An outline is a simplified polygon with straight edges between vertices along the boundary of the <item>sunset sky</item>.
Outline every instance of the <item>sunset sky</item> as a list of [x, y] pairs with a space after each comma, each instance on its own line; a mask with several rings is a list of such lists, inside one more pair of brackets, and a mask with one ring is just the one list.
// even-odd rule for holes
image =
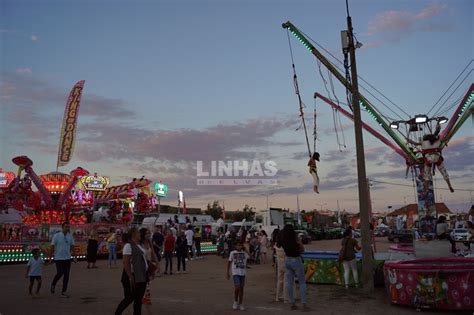
[[[86, 80], [80, 109], [75, 154], [71, 162], [59, 171], [68, 172], [77, 166], [111, 177], [112, 184], [121, 184], [143, 175], [154, 181], [161, 180], [169, 185], [169, 196], [162, 203], [176, 205], [178, 190], [183, 190], [188, 207], [204, 207], [215, 199], [224, 202], [227, 210], [242, 209], [245, 203], [263, 210], [268, 199], [271, 206], [296, 209], [296, 193], [302, 209], [336, 209], [338, 201], [341, 209], [358, 212], [358, 201], [353, 124], [341, 116], [342, 130], [335, 134], [332, 109], [321, 101], [317, 103], [320, 162], [318, 168], [321, 181], [319, 196], [311, 191], [312, 180], [306, 166], [308, 155], [303, 131], [299, 128], [298, 103], [293, 87], [291, 62], [287, 33], [280, 25], [288, 20], [342, 61], [340, 31], [346, 29], [346, 9], [344, 0], [297, 1], [265, 0], [86, 1], [50, 1], [0, 0], [0, 168], [17, 172], [11, 160], [16, 155], [28, 155], [34, 162], [34, 170], [40, 175], [55, 170], [61, 122], [68, 93], [77, 80]], [[408, 119], [416, 114], [427, 113], [474, 56], [473, 23], [474, 2], [469, 0], [437, 1], [398, 1], [351, 0], [350, 10], [357, 39], [364, 44], [357, 52], [357, 68], [360, 75], [409, 115], [405, 114], [387, 101], [388, 109], [362, 89], [363, 93], [388, 117]], [[364, 133], [368, 177], [374, 181], [371, 192], [374, 210], [381, 211], [415, 201], [411, 178], [405, 178], [405, 164], [403, 159], [368, 133]], [[453, 209], [466, 211], [472, 204], [474, 139], [470, 118], [454, 137], [444, 152], [446, 166], [455, 189], [465, 189], [450, 193], [440, 174], [436, 173], [437, 199]], [[212, 161], [235, 161], [276, 162], [278, 186], [198, 186], [196, 165], [199, 160], [209, 169]], [[327, 71], [323, 66], [321, 70], [327, 83], [326, 88], [315, 59], [296, 39], [290, 38], [310, 135], [312, 134], [313, 92], [332, 93]], [[472, 71], [439, 111], [450, 116], [473, 80]], [[337, 80], [333, 79], [335, 93], [340, 101], [345, 102], [345, 91]], [[376, 123], [363, 111], [363, 120], [375, 128]], [[340, 152], [337, 137], [346, 144]], [[472, 62], [466, 73], [473, 69]]]

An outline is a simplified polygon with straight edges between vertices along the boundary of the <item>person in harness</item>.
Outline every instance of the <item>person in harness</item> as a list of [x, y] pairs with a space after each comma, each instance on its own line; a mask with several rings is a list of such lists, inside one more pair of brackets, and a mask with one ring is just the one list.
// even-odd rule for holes
[[436, 166], [442, 175], [448, 186], [451, 192], [455, 192], [450, 182], [449, 176], [443, 162], [444, 160], [442, 156], [441, 142], [439, 136], [440, 126], [438, 125], [434, 134], [428, 134], [424, 135], [421, 143], [412, 140], [407, 137], [407, 141], [412, 144], [421, 146], [421, 152], [423, 156], [424, 163], [424, 167], [423, 176], [426, 185], [432, 180], [432, 168]]
[[317, 161], [319, 162], [319, 158], [320, 156], [318, 152], [314, 152], [307, 165], [309, 167], [309, 171], [313, 178], [313, 190], [317, 193], [319, 194], [318, 185], [319, 187], [319, 179], [317, 171], [316, 161]]

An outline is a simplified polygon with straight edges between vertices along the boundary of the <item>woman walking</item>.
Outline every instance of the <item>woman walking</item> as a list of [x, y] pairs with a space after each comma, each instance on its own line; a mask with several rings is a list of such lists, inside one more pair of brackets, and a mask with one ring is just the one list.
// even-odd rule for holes
[[[139, 230], [140, 238], [140, 245], [143, 247], [144, 251], [145, 259], [147, 260], [148, 268], [149, 272], [151, 270], [155, 271], [160, 268], [159, 267], [158, 263], [158, 259], [154, 250], [153, 251], [153, 246], [151, 240], [151, 232], [146, 228], [142, 228]], [[149, 274], [150, 278], [154, 278], [154, 274]]]
[[362, 250], [358, 244], [357, 240], [353, 238], [352, 233], [352, 229], [348, 227], [345, 231], [343, 235], [342, 246], [340, 253], [343, 261], [342, 262], [344, 269], [344, 277], [345, 289], [349, 288], [349, 281], [350, 271], [352, 270], [353, 279], [357, 288], [359, 285], [358, 272], [357, 268], [356, 251]]
[[306, 304], [306, 283], [304, 273], [304, 268], [303, 259], [301, 255], [304, 251], [304, 247], [297, 235], [292, 224], [286, 224], [281, 232], [281, 246], [283, 247], [285, 254], [285, 269], [286, 285], [288, 292], [288, 299], [291, 306], [291, 310], [295, 310], [299, 308], [295, 304], [294, 292], [293, 288], [295, 277], [298, 279], [299, 286], [303, 311], [310, 311]]
[[116, 249], [117, 241], [116, 237], [115, 228], [114, 227], [110, 227], [108, 236], [107, 237], [107, 248], [109, 253], [108, 258], [108, 260], [109, 268], [113, 267], [112, 266], [112, 260], [115, 267], [117, 264], [117, 256]]
[[151, 299], [150, 284], [149, 286], [150, 281], [154, 279], [156, 270], [159, 272], [159, 268], [158, 259], [154, 250], [151, 239], [152, 235], [149, 229], [145, 228], [141, 228], [139, 231], [140, 235], [140, 244], [144, 249], [144, 255], [147, 262], [148, 269], [147, 270], [147, 286], [144, 297], [142, 303], [146, 305], [151, 305]]
[[[173, 265], [172, 263], [173, 253], [175, 249], [175, 239], [171, 231], [167, 229], [164, 244], [165, 267], [165, 271], [164, 274], [168, 276], [168, 266], [169, 268], [169, 274], [172, 275], [173, 273]], [[187, 250], [189, 249], [189, 245], [187, 245]], [[188, 241], [187, 244], [189, 244]]]
[[285, 253], [281, 243], [281, 235], [276, 234], [274, 237], [275, 241], [274, 248], [276, 261], [277, 277], [276, 296], [275, 301], [279, 303], [281, 297], [285, 303], [288, 303], [288, 295], [286, 283], [285, 278]]
[[88, 238], [87, 249], [87, 269], [93, 268], [97, 268], [96, 264], [98, 247], [98, 239], [96, 231], [93, 229], [90, 234]]
[[260, 233], [260, 240], [259, 238], [260, 246], [260, 253], [261, 257], [260, 259], [261, 263], [265, 264], [267, 259], [267, 255], [268, 239], [267, 233], [263, 230]]
[[145, 249], [139, 244], [140, 240], [140, 236], [137, 228], [133, 227], [128, 231], [128, 234], [124, 234], [124, 243], [127, 242], [123, 248], [123, 270], [121, 280], [124, 291], [124, 299], [119, 304], [115, 312], [116, 315], [122, 314], [125, 309], [133, 302], [133, 315], [141, 315], [142, 302], [147, 283], [147, 262], [145, 258]]

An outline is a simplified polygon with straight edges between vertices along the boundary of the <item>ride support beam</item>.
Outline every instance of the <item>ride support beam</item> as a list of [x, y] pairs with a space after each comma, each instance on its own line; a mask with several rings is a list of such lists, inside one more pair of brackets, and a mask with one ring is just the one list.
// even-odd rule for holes
[[[312, 44], [290, 21], [288, 21], [282, 24], [282, 27], [289, 30], [321, 63], [327, 67], [327, 68], [347, 89], [352, 91], [352, 86], [331, 62], [319, 51]], [[414, 160], [416, 160], [415, 154], [410, 150], [408, 145], [392, 130], [387, 122], [383, 119], [381, 115], [367, 99], [363, 95], [359, 93], [359, 105], [363, 107], [369, 114], [390, 136], [404, 152]]]

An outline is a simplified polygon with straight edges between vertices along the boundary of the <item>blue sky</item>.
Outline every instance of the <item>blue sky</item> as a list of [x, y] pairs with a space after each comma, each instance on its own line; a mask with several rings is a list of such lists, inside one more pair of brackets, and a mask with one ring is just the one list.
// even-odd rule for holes
[[[269, 194], [273, 206], [295, 207], [295, 194], [299, 192], [302, 208], [335, 207], [338, 199], [342, 209], [357, 210], [354, 162], [355, 154], [352, 127], [348, 120], [342, 117], [347, 149], [340, 154], [333, 129], [331, 110], [326, 105], [318, 104], [321, 194], [316, 196], [310, 189], [311, 179], [306, 170], [304, 135], [298, 130], [298, 106], [292, 85], [291, 65], [286, 32], [280, 24], [289, 20], [341, 60], [340, 31], [346, 28], [345, 1], [158, 1], [12, 1], [0, 0], [1, 102], [0, 112], [1, 168], [15, 170], [10, 158], [24, 153], [34, 159], [37, 173], [45, 173], [54, 169], [61, 121], [67, 95], [74, 82], [86, 80], [80, 112], [76, 153], [70, 164], [61, 170], [66, 172], [78, 165], [111, 177], [114, 185], [142, 175], [170, 183], [171, 197], [179, 189], [185, 190], [188, 205], [202, 207], [213, 199], [224, 200], [228, 209], [242, 208], [245, 202], [262, 209], [266, 204], [265, 194]], [[359, 1], [350, 1], [350, 9], [357, 37], [364, 45], [357, 53], [358, 73], [411, 115], [426, 112], [436, 101], [472, 58], [474, 49], [472, 15], [474, 4], [470, 1]], [[228, 159], [273, 160], [278, 163], [280, 184], [276, 187], [232, 188], [196, 187], [196, 160], [224, 160]], [[466, 122], [445, 152], [447, 167], [456, 188], [473, 189], [472, 170], [473, 136], [471, 122]], [[410, 185], [411, 181], [404, 178], [404, 163], [371, 136], [365, 134], [369, 178]], [[291, 40], [301, 90], [308, 112], [312, 111], [312, 96], [315, 91], [326, 94], [315, 60], [297, 41]], [[414, 201], [411, 187], [378, 185], [372, 194], [375, 209], [381, 209]], [[469, 192], [458, 191], [453, 194], [440, 189], [437, 199], [464, 210], [472, 200]], [[447, 104], [464, 94], [472, 81], [472, 73]], [[337, 97], [344, 100], [344, 90], [335, 81]], [[438, 177], [438, 187], [446, 188], [442, 178]]]

